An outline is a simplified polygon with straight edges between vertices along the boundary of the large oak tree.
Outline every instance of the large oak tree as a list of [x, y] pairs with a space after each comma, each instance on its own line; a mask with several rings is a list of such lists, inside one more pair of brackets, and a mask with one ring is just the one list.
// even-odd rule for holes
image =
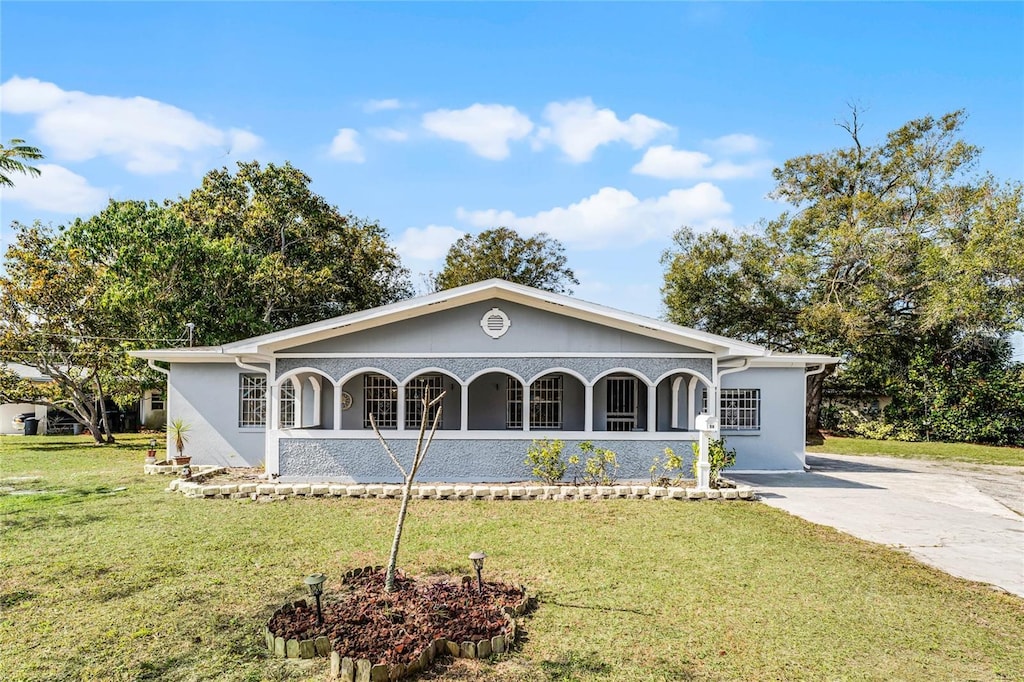
[[[851, 144], [827, 152], [796, 157], [774, 171], [774, 198], [789, 204], [788, 211], [751, 229], [737, 233], [679, 230], [662, 260], [666, 268], [663, 298], [670, 320], [755, 342], [779, 351], [828, 353], [844, 358], [841, 380], [845, 391], [873, 393], [893, 392], [895, 382], [905, 380], [916, 353], [925, 346], [951, 353], [979, 345], [979, 338], [999, 338], [1021, 328], [1024, 317], [1024, 227], [1021, 184], [1003, 184], [989, 176], [972, 174], [980, 150], [960, 138], [965, 116], [962, 111], [909, 121], [876, 144], [865, 143], [857, 111], [844, 125]], [[810, 379], [808, 426], [816, 428], [824, 375]]]

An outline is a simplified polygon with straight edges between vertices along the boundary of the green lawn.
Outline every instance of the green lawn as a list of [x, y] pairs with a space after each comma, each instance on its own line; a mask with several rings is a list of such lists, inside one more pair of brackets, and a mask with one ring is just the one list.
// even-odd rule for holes
[[[583, 502], [413, 502], [399, 563], [411, 573], [469, 572], [466, 554], [480, 547], [490, 554], [484, 576], [525, 583], [539, 596], [539, 608], [525, 624], [526, 640], [509, 661], [478, 664], [457, 663], [428, 680], [621, 680], [1024, 679], [1024, 600], [929, 569], [900, 552], [863, 542], [756, 503], [619, 501]], [[261, 629], [275, 606], [302, 593], [302, 577], [317, 570], [330, 575], [330, 589], [345, 568], [385, 562], [398, 502], [317, 498], [268, 503], [190, 500], [164, 491], [168, 478], [141, 475], [145, 439], [136, 438], [114, 448], [92, 448], [85, 438], [0, 437], [0, 519], [0, 678], [7, 680], [324, 680], [327, 664], [273, 660], [264, 653]], [[11, 495], [9, 489], [50, 491], [39, 495]]]
[[827, 436], [823, 444], [806, 447], [808, 453], [823, 453], [847, 455], [880, 455], [905, 458], [953, 461], [983, 464], [994, 464], [1024, 466], [1024, 449], [959, 443], [927, 442], [908, 442]]

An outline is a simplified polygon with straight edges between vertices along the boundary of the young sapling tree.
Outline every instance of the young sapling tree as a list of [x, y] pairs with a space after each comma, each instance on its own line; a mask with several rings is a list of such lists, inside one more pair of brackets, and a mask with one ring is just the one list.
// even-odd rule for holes
[[[415, 451], [411, 464], [407, 470], [395, 455], [380, 432], [373, 414], [369, 415], [371, 426], [382, 446], [402, 475], [404, 480], [402, 499], [387, 567], [385, 583], [385, 592], [395, 592], [395, 575], [398, 551], [411, 493], [411, 487], [440, 423], [443, 406], [441, 402], [447, 392], [443, 391], [438, 395], [430, 400], [425, 392], [421, 399], [423, 408]], [[426, 434], [427, 417], [436, 404], [437, 408], [434, 414], [429, 434]]]

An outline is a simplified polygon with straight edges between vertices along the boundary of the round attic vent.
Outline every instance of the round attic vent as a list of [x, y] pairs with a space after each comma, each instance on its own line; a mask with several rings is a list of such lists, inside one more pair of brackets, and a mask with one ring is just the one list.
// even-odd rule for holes
[[500, 309], [495, 307], [489, 310], [483, 317], [480, 322], [480, 326], [487, 335], [494, 339], [498, 339], [506, 333], [511, 325], [509, 317]]

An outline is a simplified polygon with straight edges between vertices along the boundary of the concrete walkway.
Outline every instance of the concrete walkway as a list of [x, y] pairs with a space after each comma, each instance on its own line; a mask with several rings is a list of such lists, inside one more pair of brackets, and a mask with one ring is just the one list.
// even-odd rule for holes
[[830, 526], [866, 540], [904, 549], [917, 559], [953, 575], [991, 584], [1024, 598], [1024, 468], [935, 462], [892, 458], [830, 455], [807, 455], [811, 473], [738, 475], [734, 478], [755, 486], [764, 502], [816, 523]]

